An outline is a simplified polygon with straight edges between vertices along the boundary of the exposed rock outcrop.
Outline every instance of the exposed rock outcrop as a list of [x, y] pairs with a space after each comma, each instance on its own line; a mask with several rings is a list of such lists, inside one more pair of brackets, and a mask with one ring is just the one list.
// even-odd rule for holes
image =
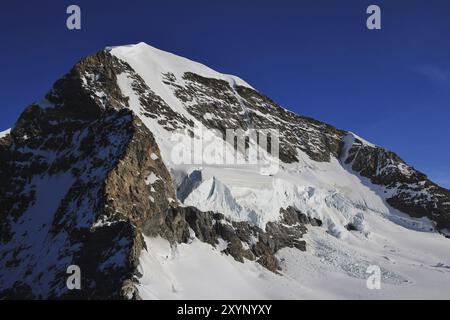
[[305, 215], [291, 207], [281, 211], [283, 218], [280, 222], [269, 222], [265, 231], [247, 222], [239, 222], [231, 221], [220, 213], [206, 212], [202, 212], [193, 207], [180, 207], [176, 208], [172, 208], [169, 216], [179, 216], [179, 222], [176, 227], [172, 222], [168, 223], [176, 228], [177, 232], [174, 233], [185, 235], [175, 240], [182, 242], [188, 242], [190, 235], [183, 230], [190, 228], [198, 239], [214, 246], [219, 245], [219, 239], [224, 240], [227, 244], [223, 252], [230, 255], [237, 261], [242, 262], [246, 259], [256, 261], [271, 271], [276, 272], [279, 268], [279, 264], [275, 254], [281, 249], [287, 247], [296, 248], [302, 251], [306, 251], [306, 243], [301, 239], [307, 231], [307, 225], [313, 225], [317, 226], [321, 224], [320, 220], [306, 218]]
[[393, 207], [412, 216], [417, 218], [426, 217], [435, 222], [438, 230], [446, 229], [450, 230], [450, 191], [443, 188], [437, 185], [428, 179], [426, 175], [416, 170], [407, 164], [396, 154], [383, 148], [364, 142], [357, 138], [353, 138], [349, 147], [347, 156], [344, 161], [352, 170], [369, 179], [373, 183], [381, 186], [385, 189], [386, 199], [389, 204]]

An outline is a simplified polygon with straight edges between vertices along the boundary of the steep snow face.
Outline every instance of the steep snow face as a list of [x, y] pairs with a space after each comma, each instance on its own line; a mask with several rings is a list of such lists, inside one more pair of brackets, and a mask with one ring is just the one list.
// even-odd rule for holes
[[[172, 85], [168, 84], [168, 79], [176, 79], [176, 85], [180, 87], [186, 87], [188, 82], [185, 78], [185, 74], [192, 73], [207, 78], [226, 81], [232, 89], [236, 86], [253, 87], [238, 77], [217, 72], [202, 64], [190, 60], [155, 48], [144, 43], [140, 44], [108, 48], [111, 54], [128, 63], [142, 80], [152, 93], [161, 98], [170, 109], [178, 115], [179, 119], [172, 124], [171, 131], [167, 131], [167, 125], [162, 125], [162, 120], [167, 120], [171, 115], [161, 115], [161, 113], [149, 115], [148, 107], [141, 102], [141, 92], [135, 88], [142, 83], [137, 83], [134, 75], [125, 72], [118, 75], [118, 84], [124, 95], [130, 98], [130, 107], [152, 131], [156, 131], [155, 136], [160, 146], [164, 161], [168, 166], [173, 167], [172, 153], [174, 137], [173, 129], [190, 129], [201, 126], [202, 122], [188, 111], [188, 106], [176, 94]], [[210, 132], [210, 138], [218, 145], [222, 144], [222, 139]]]
[[206, 78], [211, 78], [225, 80], [232, 86], [239, 85], [253, 88], [241, 79], [235, 76], [223, 74], [215, 71], [204, 65], [190, 60], [155, 48], [144, 43], [140, 43], [135, 45], [123, 46], [111, 48], [110, 53], [122, 60], [127, 62], [143, 79], [151, 89], [167, 103], [178, 112], [185, 113], [182, 107], [180, 110], [180, 101], [175, 97], [169, 87], [164, 83], [165, 79], [165, 75], [172, 74], [181, 82], [186, 72], [190, 72]]
[[218, 72], [202, 64], [174, 54], [157, 49], [145, 43], [142, 42], [138, 44], [106, 48], [114, 55], [130, 64], [132, 68], [140, 74], [148, 84], [155, 84], [152, 88], [157, 92], [156, 87], [160, 85], [163, 79], [162, 75], [168, 72], [172, 73], [180, 79], [186, 72], [191, 72], [207, 78], [223, 79], [233, 85], [240, 85], [252, 88], [248, 83], [236, 76], [224, 74]]

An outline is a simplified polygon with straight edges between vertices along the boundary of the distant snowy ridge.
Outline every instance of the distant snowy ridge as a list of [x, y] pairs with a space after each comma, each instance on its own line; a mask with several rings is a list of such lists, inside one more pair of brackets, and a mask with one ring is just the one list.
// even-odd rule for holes
[[[207, 78], [213, 78], [225, 80], [231, 84], [241, 85], [252, 88], [248, 83], [236, 76], [224, 74], [218, 72], [200, 63], [188, 59], [153, 47], [143, 42], [137, 44], [113, 47], [107, 47], [106, 49], [119, 58], [124, 58], [123, 60], [128, 62], [136, 70], [147, 69], [146, 74], [141, 74], [146, 81], [161, 80], [154, 77], [155, 74], [160, 74], [168, 72], [172, 72], [176, 76], [181, 78], [185, 72], [191, 72]], [[151, 88], [155, 90], [157, 88]]]

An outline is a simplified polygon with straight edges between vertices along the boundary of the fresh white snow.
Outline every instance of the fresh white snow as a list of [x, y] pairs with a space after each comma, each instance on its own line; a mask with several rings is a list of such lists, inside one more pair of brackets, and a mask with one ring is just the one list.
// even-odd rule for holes
[[143, 275], [138, 286], [140, 296], [144, 299], [245, 299], [251, 297], [257, 299], [280, 299], [288, 297], [296, 298], [300, 292], [300, 288], [289, 286], [289, 278], [274, 274], [261, 266], [252, 262], [240, 263], [235, 261], [232, 257], [223, 255], [220, 250], [195, 239], [189, 244], [182, 244], [172, 248], [167, 241], [160, 238], [145, 238], [148, 249], [142, 253], [140, 260], [140, 271]]
[[154, 160], [156, 160], [160, 158], [154, 153], [151, 154], [151, 159]]
[[152, 172], [145, 180], [146, 185], [152, 185], [157, 181], [161, 179]]
[[[191, 72], [204, 77], [226, 80], [231, 84], [236, 84], [252, 88], [248, 83], [238, 77], [220, 73], [202, 64], [174, 54], [157, 49], [143, 42], [137, 44], [122, 46], [108, 48], [112, 54], [128, 62], [134, 70], [139, 70], [139, 74], [143, 77], [147, 84], [152, 84], [161, 85], [161, 75], [168, 72], [172, 72], [180, 80], [185, 72]], [[154, 90], [157, 89], [153, 86], [149, 86]]]
[[[143, 275], [138, 286], [139, 293], [143, 299], [450, 299], [450, 262], [448, 240], [438, 234], [412, 231], [376, 216], [370, 218], [373, 227], [380, 228], [379, 232], [372, 232], [369, 238], [360, 233], [354, 232], [345, 239], [338, 239], [319, 227], [310, 228], [305, 238], [307, 242], [307, 252], [288, 248], [282, 249], [277, 255], [281, 263], [282, 270], [280, 275], [274, 274], [256, 263], [246, 260], [243, 264], [220, 252], [219, 246], [215, 248], [194, 238], [191, 243], [172, 246], [165, 240], [158, 238], [145, 238], [147, 250], [142, 253], [140, 260], [140, 271]], [[381, 269], [381, 289], [368, 289], [366, 283], [369, 276], [366, 272], [369, 265], [378, 265]]]

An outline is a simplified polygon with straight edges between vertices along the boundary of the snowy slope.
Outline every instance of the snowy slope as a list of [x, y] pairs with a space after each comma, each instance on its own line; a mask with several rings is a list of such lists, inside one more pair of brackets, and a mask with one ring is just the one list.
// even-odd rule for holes
[[[184, 84], [183, 75], [187, 72], [191, 72], [209, 78], [220, 79], [229, 82], [232, 86], [236, 85], [240, 85], [252, 88], [251, 86], [236, 76], [222, 74], [211, 69], [201, 64], [173, 54], [159, 50], [144, 43], [133, 45], [108, 48], [113, 55], [128, 63], [145, 82], [152, 91], [166, 102], [170, 108], [178, 114], [193, 122], [195, 126], [200, 125], [200, 121], [190, 114], [180, 99], [176, 97], [171, 87], [164, 83], [164, 75], [171, 73], [177, 78], [177, 82], [180, 86]], [[161, 125], [155, 119], [147, 117], [142, 114], [142, 106], [139, 100], [139, 95], [132, 87], [133, 78], [131, 80], [129, 74], [123, 73], [118, 76], [118, 84], [125, 96], [130, 98], [130, 107], [141, 119], [147, 126], [153, 130], [158, 131], [156, 138], [162, 150], [162, 153], [166, 164], [171, 164], [171, 151], [173, 144], [171, 140], [170, 133], [163, 129]]]
[[[448, 240], [434, 233], [420, 233], [406, 229], [378, 217], [370, 217], [371, 225], [381, 230], [367, 238], [361, 234], [353, 234], [344, 240], [335, 238], [318, 227], [313, 227], [307, 237], [307, 251], [303, 252], [289, 248], [283, 249], [277, 254], [282, 263], [281, 275], [277, 275], [252, 262], [239, 263], [218, 250], [195, 239], [192, 243], [171, 247], [168, 242], [162, 239], [145, 238], [149, 250], [142, 253], [140, 269], [144, 275], [137, 287], [143, 299], [450, 299], [450, 290], [447, 284], [450, 280], [450, 258], [448, 254]], [[369, 290], [366, 285], [367, 277], [366, 270], [369, 265], [380, 266], [382, 275], [381, 290]]]
[[174, 54], [157, 49], [145, 43], [142, 42], [135, 45], [120, 46], [107, 48], [114, 55], [130, 64], [132, 68], [140, 74], [148, 84], [154, 84], [151, 87], [155, 92], [160, 93], [164, 90], [161, 87], [162, 78], [160, 76], [165, 73], [171, 72], [176, 76], [181, 78], [185, 72], [192, 72], [207, 78], [215, 78], [225, 80], [231, 84], [242, 85], [252, 88], [248, 83], [236, 76], [224, 74], [218, 72], [202, 64]]

